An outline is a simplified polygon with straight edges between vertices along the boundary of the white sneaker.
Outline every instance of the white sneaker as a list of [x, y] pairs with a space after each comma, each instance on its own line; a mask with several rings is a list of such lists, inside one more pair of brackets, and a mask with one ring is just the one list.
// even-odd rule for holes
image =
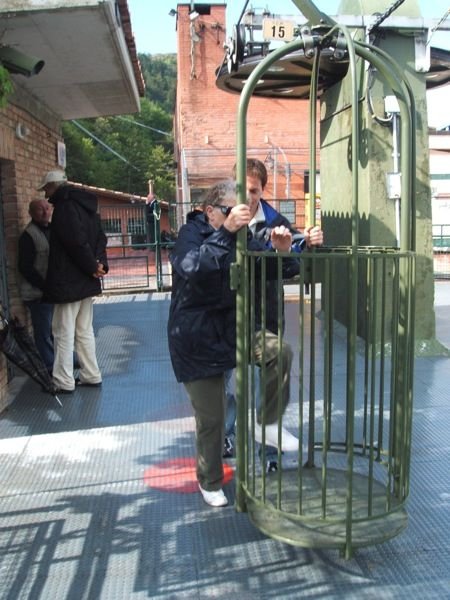
[[[299, 440], [286, 429], [282, 426], [281, 431], [282, 435], [281, 440], [281, 451], [297, 451]], [[271, 446], [278, 447], [278, 423], [270, 424], [265, 426], [265, 444]], [[255, 440], [260, 443], [262, 443], [262, 429], [261, 424], [255, 423]]]
[[209, 505], [215, 507], [222, 507], [227, 505], [228, 501], [225, 495], [221, 489], [216, 491], [210, 491], [204, 490], [199, 484], [199, 488], [205, 502]]

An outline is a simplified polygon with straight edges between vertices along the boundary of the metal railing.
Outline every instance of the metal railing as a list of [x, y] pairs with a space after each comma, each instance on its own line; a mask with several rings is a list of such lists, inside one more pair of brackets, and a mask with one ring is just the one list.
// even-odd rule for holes
[[109, 267], [108, 275], [102, 279], [103, 292], [139, 290], [160, 291], [171, 288], [171, 273], [168, 255], [174, 243], [169, 231], [161, 230], [161, 213], [158, 205], [155, 210], [150, 221], [147, 217], [145, 205], [126, 205], [100, 208], [100, 212], [103, 228], [108, 238], [107, 250]]
[[[406, 514], [403, 509], [409, 490], [410, 438], [412, 412], [409, 376], [401, 376], [403, 348], [413, 345], [411, 330], [405, 335], [398, 323], [404, 318], [399, 279], [406, 277], [405, 284], [412, 286], [414, 281], [414, 253], [380, 248], [359, 248], [357, 254], [359, 273], [364, 273], [364, 279], [357, 292], [357, 304], [361, 311], [362, 326], [355, 337], [336, 317], [336, 291], [339, 286], [351, 287], [353, 248], [324, 248], [298, 257], [301, 271], [296, 283], [290, 285], [290, 293], [296, 292], [299, 301], [289, 305], [288, 329], [279, 345], [289, 343], [294, 349], [291, 386], [291, 400], [288, 419], [297, 423], [291, 431], [298, 437], [298, 456], [288, 464], [278, 449], [278, 470], [271, 475], [264, 471], [266, 446], [259, 448], [255, 440], [255, 428], [258, 418], [264, 426], [266, 422], [266, 372], [263, 364], [260, 370], [251, 352], [248, 373], [248, 410], [241, 412], [246, 450], [238, 473], [245, 495], [245, 507], [254, 523], [264, 532], [278, 539], [298, 545], [312, 547], [344, 547], [350, 518], [352, 547], [384, 541], [400, 533], [406, 525]], [[268, 310], [264, 292], [268, 274], [276, 269], [281, 283], [283, 256], [248, 252], [247, 258], [249, 278], [249, 300], [246, 310], [248, 346], [253, 349], [258, 331], [254, 297], [262, 297], [260, 314]], [[281, 369], [278, 380], [278, 428], [288, 423], [283, 411]], [[283, 316], [280, 310], [278, 323], [279, 331], [283, 332]], [[305, 291], [307, 284], [312, 293], [307, 298]], [[354, 377], [349, 371], [354, 360]]]

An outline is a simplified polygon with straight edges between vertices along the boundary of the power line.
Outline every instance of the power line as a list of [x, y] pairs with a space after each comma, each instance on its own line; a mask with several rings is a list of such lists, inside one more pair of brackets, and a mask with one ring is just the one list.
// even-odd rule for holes
[[437, 24], [436, 25], [436, 26], [431, 29], [427, 43], [427, 45], [430, 43], [431, 39], [436, 31], [440, 26], [447, 18], [450, 14], [450, 7], [444, 14]]
[[124, 157], [117, 152], [104, 142], [94, 134], [87, 129], [76, 120], [70, 121], [81, 130], [93, 139], [107, 150], [113, 154], [128, 165], [137, 171], [140, 171], [140, 169], [132, 164]]
[[117, 116], [116, 118], [133, 124], [162, 134], [167, 136], [172, 137], [173, 133], [163, 131], [159, 129], [140, 123], [134, 120], [125, 118], [126, 117]]

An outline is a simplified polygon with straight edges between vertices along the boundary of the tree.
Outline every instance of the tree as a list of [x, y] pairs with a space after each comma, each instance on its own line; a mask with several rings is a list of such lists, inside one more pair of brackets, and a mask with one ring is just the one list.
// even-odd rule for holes
[[140, 195], [148, 195], [148, 179], [154, 180], [154, 191], [160, 198], [170, 201], [175, 198], [175, 184], [172, 127], [176, 80], [176, 55], [140, 56], [143, 73], [147, 83], [146, 97], [141, 100], [141, 112], [136, 115], [128, 115], [79, 120], [79, 126], [72, 122], [63, 123], [63, 131], [67, 152], [67, 172], [69, 179], [90, 185]]
[[70, 179], [96, 186], [141, 195], [148, 194], [148, 179], [153, 179], [155, 183], [155, 194], [173, 199], [175, 181], [173, 169], [173, 140], [170, 132], [172, 127], [172, 117], [155, 104], [144, 98], [141, 102], [141, 114], [80, 120], [78, 124], [93, 135], [81, 130], [73, 123], [65, 123], [63, 129], [67, 150], [67, 174]]
[[0, 62], [0, 108], [6, 107], [8, 97], [13, 91], [13, 86], [11, 78], [9, 73], [7, 69], [3, 67]]
[[170, 115], [174, 113], [177, 74], [176, 54], [161, 54], [153, 56], [148, 54], [139, 54], [139, 59], [144, 78], [146, 85], [146, 97], [157, 104]]

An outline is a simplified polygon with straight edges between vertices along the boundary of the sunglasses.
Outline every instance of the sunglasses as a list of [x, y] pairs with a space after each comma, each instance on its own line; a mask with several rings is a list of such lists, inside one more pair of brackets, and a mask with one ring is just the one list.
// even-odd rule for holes
[[218, 208], [221, 212], [223, 215], [228, 216], [230, 213], [233, 207], [232, 206], [220, 205], [215, 205], [214, 208]]

